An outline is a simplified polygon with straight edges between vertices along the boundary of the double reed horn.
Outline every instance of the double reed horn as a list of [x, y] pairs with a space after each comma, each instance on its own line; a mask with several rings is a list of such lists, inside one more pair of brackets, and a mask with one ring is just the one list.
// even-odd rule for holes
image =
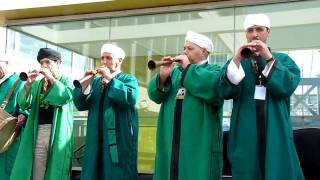
[[[22, 81], [27, 81], [29, 77], [29, 74], [25, 72], [21, 72], [19, 75], [19, 79]], [[41, 71], [35, 70], [34, 69], [31, 73], [32, 74], [33, 72], [35, 76], [36, 74], [38, 76], [40, 72]]]
[[251, 49], [247, 48], [243, 48], [240, 53], [242, 58], [249, 58], [253, 55], [253, 51]]
[[163, 65], [167, 65], [172, 63], [174, 62], [178, 62], [174, 60], [172, 61], [159, 61], [151, 60], [149, 61], [148, 62], [148, 68], [151, 70], [153, 70]]
[[25, 72], [21, 72], [19, 75], [19, 79], [23, 81], [26, 81], [28, 78], [28, 74]]
[[82, 86], [82, 84], [86, 82], [92, 78], [94, 75], [95, 77], [95, 74], [91, 74], [89, 75], [88, 75], [79, 80], [75, 80], [73, 81], [73, 85], [77, 88], [83, 87]]

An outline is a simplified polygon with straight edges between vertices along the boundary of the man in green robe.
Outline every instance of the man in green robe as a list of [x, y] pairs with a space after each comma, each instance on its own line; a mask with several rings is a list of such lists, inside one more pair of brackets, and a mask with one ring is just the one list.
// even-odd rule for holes
[[[138, 130], [138, 118], [135, 106], [138, 94], [138, 83], [136, 78], [129, 74], [121, 73], [121, 65], [125, 56], [124, 51], [119, 47], [112, 44], [104, 44], [101, 49], [101, 66], [94, 71], [92, 70], [86, 72], [84, 76], [90, 77], [87, 81], [83, 81], [73, 92], [74, 96], [74, 103], [79, 111], [89, 110], [88, 114], [86, 140], [85, 153], [82, 167], [81, 180], [135, 180], [138, 178], [137, 167], [137, 152]], [[100, 76], [95, 76], [97, 74]]]
[[[4, 110], [8, 113], [14, 116], [18, 117], [20, 125], [22, 125], [25, 117], [24, 115], [20, 114], [19, 109], [17, 105], [17, 95], [19, 91], [23, 88], [23, 83], [19, 80], [18, 76], [14, 73], [10, 67], [9, 63], [13, 63], [9, 61], [10, 57], [6, 55], [1, 55], [0, 58], [0, 105], [3, 104], [9, 92], [14, 88], [14, 90], [9, 99], [6, 105]], [[20, 143], [20, 136], [18, 136], [13, 144], [7, 150], [0, 154], [0, 180], [9, 180], [12, 168], [15, 161], [16, 156]]]
[[[193, 180], [197, 179], [206, 180], [213, 179], [217, 180], [221, 178], [222, 166], [222, 124], [221, 126], [223, 98], [219, 93], [218, 88], [218, 83], [220, 71], [220, 67], [216, 65], [208, 64], [209, 53], [213, 52], [213, 42], [207, 37], [189, 30], [185, 39], [184, 54], [173, 57], [164, 57], [162, 61], [172, 62], [160, 67], [160, 73], [154, 76], [149, 83], [148, 88], [148, 94], [151, 100], [161, 105], [157, 125], [157, 138], [154, 180]], [[181, 65], [176, 67], [175, 64]]]
[[[59, 52], [49, 48], [41, 48], [38, 53], [37, 59], [41, 66], [40, 71], [32, 71], [28, 73], [28, 77], [23, 90], [18, 93], [18, 103], [22, 109], [30, 109], [30, 113], [22, 137], [20, 146], [12, 172], [11, 180], [61, 180], [68, 180], [70, 176], [73, 150], [73, 109], [72, 92], [73, 88], [71, 79], [59, 74], [59, 67], [61, 63], [61, 56]], [[40, 74], [44, 75], [42, 79], [36, 79]]]
[[[287, 55], [282, 53], [272, 52], [266, 43], [268, 37], [271, 30], [269, 18], [263, 14], [252, 14], [247, 16], [244, 22], [244, 27], [247, 40], [247, 44], [241, 46], [236, 53], [233, 59], [227, 62], [223, 69], [221, 79], [221, 84], [228, 85], [224, 90], [226, 97], [233, 100], [233, 106], [229, 136], [228, 149], [228, 157], [231, 163], [232, 175], [232, 179], [237, 180], [281, 180], [286, 179], [295, 180], [304, 178], [296, 151], [293, 139], [293, 135], [290, 117], [290, 97], [298, 85], [300, 80], [300, 70], [292, 59]], [[245, 54], [246, 50], [253, 53], [250, 55]]]

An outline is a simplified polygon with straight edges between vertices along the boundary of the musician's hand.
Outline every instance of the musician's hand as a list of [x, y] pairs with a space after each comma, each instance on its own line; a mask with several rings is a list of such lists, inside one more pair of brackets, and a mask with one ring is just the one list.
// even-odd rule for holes
[[111, 81], [114, 76], [111, 72], [109, 68], [105, 67], [100, 67], [96, 70], [97, 72], [97, 73], [101, 75], [103, 78], [104, 79], [109, 80], [107, 81]]
[[183, 69], [185, 69], [190, 63], [189, 59], [188, 59], [187, 55], [179, 55], [175, 57], [174, 56], [174, 60], [180, 64]]
[[169, 56], [162, 58], [161, 62], [162, 61], [171, 61], [172, 63], [167, 64], [160, 66], [159, 80], [160, 80], [159, 86], [161, 86], [158, 88], [162, 89], [166, 80], [170, 75], [172, 71], [175, 64], [176, 64], [171, 56]]
[[36, 70], [31, 70], [33, 71], [29, 70], [28, 73], [28, 78], [26, 82], [27, 83], [33, 83], [38, 76], [39, 74], [40, 73]]
[[95, 78], [96, 72], [95, 70], [87, 70], [82, 78], [77, 81], [80, 83], [81, 88], [83, 91], [86, 90], [89, 85], [94, 78]]
[[24, 124], [26, 120], [26, 116], [22, 114], [20, 114], [19, 116], [18, 114], [17, 121], [16, 125], [22, 127]]
[[251, 46], [251, 45], [246, 44], [241, 46], [240, 46], [235, 55], [233, 58], [233, 62], [237, 65], [238, 68], [240, 66], [240, 62], [243, 58], [241, 54], [241, 52], [244, 48], [248, 48], [253, 51], [252, 47]]
[[[84, 76], [92, 75], [95, 75], [97, 72], [94, 70], [89, 70], [87, 71], [86, 71]], [[95, 76], [93, 76], [93, 77], [94, 77]]]
[[46, 68], [42, 68], [39, 72], [44, 75], [47, 80], [52, 84], [56, 81], [56, 79], [54, 75], [50, 69]]
[[28, 78], [25, 83], [25, 86], [24, 86], [27, 92], [29, 92], [30, 89], [32, 84], [38, 76], [39, 74], [40, 73], [36, 70], [29, 70], [28, 73]]
[[247, 57], [242, 57], [241, 53], [243, 50], [243, 49], [247, 48], [251, 50], [254, 53], [259, 53], [259, 50], [257, 48], [257, 43], [253, 41], [251, 42], [250, 42], [241, 46], [240, 46], [235, 55], [233, 59], [233, 61], [237, 66], [238, 68], [240, 65], [240, 61], [243, 59], [249, 58]]
[[247, 44], [250, 44], [252, 47], [254, 52], [256, 52], [260, 54], [263, 58], [268, 59], [272, 58], [272, 55], [268, 48], [268, 47], [263, 41], [259, 40], [254, 40], [249, 43]]
[[85, 82], [86, 86], [90, 84], [91, 80], [95, 78], [95, 75], [98, 73], [94, 70], [88, 70], [87, 72], [86, 70], [84, 77], [88, 76], [92, 76], [88, 79], [89, 80]]

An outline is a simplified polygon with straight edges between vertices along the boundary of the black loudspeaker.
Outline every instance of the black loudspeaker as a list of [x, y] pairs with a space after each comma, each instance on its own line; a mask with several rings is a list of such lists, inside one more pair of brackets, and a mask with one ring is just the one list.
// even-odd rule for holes
[[304, 174], [306, 180], [320, 180], [320, 128], [306, 128], [304, 129], [300, 129], [294, 130], [294, 140], [298, 156], [299, 156], [300, 164]]
[[[293, 131], [294, 137], [294, 141], [299, 159], [300, 160], [300, 164], [304, 174], [306, 180], [320, 180], [320, 128], [307, 128], [303, 129], [298, 129]], [[227, 131], [223, 133], [223, 175], [231, 175], [231, 168], [230, 163], [227, 156], [228, 131]]]

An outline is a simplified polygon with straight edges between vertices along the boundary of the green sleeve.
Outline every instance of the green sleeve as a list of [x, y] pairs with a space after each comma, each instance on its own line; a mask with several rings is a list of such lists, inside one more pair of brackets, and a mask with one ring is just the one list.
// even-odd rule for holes
[[74, 104], [79, 111], [83, 111], [88, 110], [90, 106], [89, 105], [90, 103], [89, 102], [91, 93], [87, 95], [84, 95], [81, 89], [82, 88], [74, 88], [73, 93], [73, 100]]
[[274, 56], [276, 60], [268, 76], [266, 86], [269, 93], [274, 96], [279, 98], [291, 96], [293, 92], [294, 92], [298, 85], [300, 80], [300, 71], [299, 69], [292, 59], [287, 55], [278, 53], [279, 54], [274, 55]]
[[[29, 114], [29, 109], [24, 109], [20, 108], [19, 104], [17, 102], [16, 107], [16, 111], [15, 116], [19, 115], [20, 114], [24, 114], [26, 116], [30, 115]], [[19, 92], [24, 91], [24, 82], [20, 82], [16, 89], [17, 94], [16, 92], [15, 95], [17, 99], [18, 97]]]
[[234, 99], [239, 97], [240, 96], [240, 92], [241, 82], [237, 85], [236, 85], [231, 82], [230, 81], [227, 76], [227, 71], [229, 64], [230, 63], [232, 59], [229, 59], [226, 64], [222, 67], [219, 77], [218, 90], [223, 97], [228, 100], [229, 99]]
[[73, 86], [71, 80], [67, 78], [61, 78], [61, 79], [56, 81], [52, 86], [47, 95], [46, 95], [44, 100], [48, 102], [50, 104], [56, 106], [62, 106], [69, 102], [70, 101], [72, 101], [72, 94]]
[[131, 106], [136, 104], [138, 95], [138, 83], [135, 77], [130, 75], [125, 75], [125, 77], [120, 79], [115, 78], [114, 77], [110, 83], [108, 91], [108, 97], [113, 100], [113, 102], [121, 106], [131, 105]]
[[171, 77], [169, 77], [167, 81], [166, 81], [163, 89], [159, 89], [158, 87], [159, 81], [159, 76], [158, 74], [154, 76], [153, 77], [150, 81], [148, 85], [148, 95], [151, 100], [158, 104], [164, 102], [169, 95], [171, 88], [172, 88]]
[[22, 111], [26, 110], [31, 108], [31, 104], [33, 96], [31, 92], [34, 85], [32, 85], [30, 90], [28, 94], [25, 89], [26, 88], [20, 89], [22, 90], [18, 93], [17, 100], [19, 107], [21, 110]]
[[[183, 81], [183, 86], [187, 89], [188, 93], [190, 93], [194, 96], [204, 100], [215, 105], [222, 105], [224, 100], [224, 87], [227, 86], [220, 82], [220, 80], [221, 68], [217, 65], [208, 64], [206, 65], [198, 65], [190, 64], [186, 70], [185, 75]], [[183, 79], [183, 74], [182, 77]]]
[[81, 88], [74, 88], [73, 93], [73, 100], [74, 104], [79, 111], [82, 111], [89, 110], [89, 109], [91, 105], [91, 97], [93, 90], [94, 87], [100, 87], [99, 83], [99, 79], [98, 77], [94, 77], [96, 78], [90, 83], [91, 85], [91, 89], [89, 93], [89, 94], [84, 95]]

